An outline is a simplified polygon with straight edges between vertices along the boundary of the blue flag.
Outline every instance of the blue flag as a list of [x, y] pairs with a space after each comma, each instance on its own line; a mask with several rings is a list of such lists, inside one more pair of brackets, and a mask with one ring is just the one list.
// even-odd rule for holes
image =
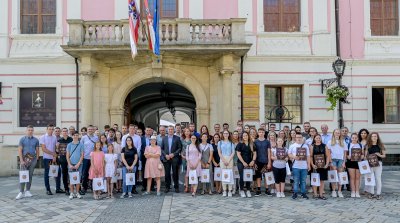
[[159, 17], [160, 19], [159, 12], [159, 0], [154, 0], [154, 16], [153, 27], [155, 34], [154, 47], [153, 51], [155, 55], [160, 55], [160, 50], [159, 33]]

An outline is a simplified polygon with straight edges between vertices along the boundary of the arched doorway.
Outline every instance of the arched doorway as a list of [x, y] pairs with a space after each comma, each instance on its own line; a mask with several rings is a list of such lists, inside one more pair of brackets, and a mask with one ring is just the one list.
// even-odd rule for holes
[[[174, 68], [168, 68], [154, 69], [149, 67], [145, 67], [140, 69], [130, 69], [125, 70], [124, 78], [119, 79], [115, 85], [116, 87], [112, 89], [112, 94], [110, 104], [110, 123], [119, 123], [130, 124], [123, 118], [129, 113], [129, 109], [127, 109], [126, 99], [134, 89], [142, 85], [150, 83], [174, 83], [188, 90], [195, 99], [195, 123], [208, 125], [210, 120], [210, 106], [207, 92], [208, 90], [206, 84], [204, 89], [202, 83], [194, 76], [189, 72], [185, 72], [182, 70]], [[116, 76], [121, 73], [120, 71], [115, 73]]]
[[137, 123], [140, 127], [149, 126], [156, 128], [159, 124], [168, 123], [181, 123], [184, 125], [189, 123], [187, 122], [196, 122], [196, 102], [194, 97], [190, 91], [181, 85], [169, 82], [149, 82], [135, 87], [126, 97], [124, 109], [125, 119], [125, 123]]

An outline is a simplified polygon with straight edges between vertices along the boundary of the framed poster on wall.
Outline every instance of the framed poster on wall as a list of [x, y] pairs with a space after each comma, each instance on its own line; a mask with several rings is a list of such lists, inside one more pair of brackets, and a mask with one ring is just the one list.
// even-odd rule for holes
[[45, 127], [49, 124], [56, 124], [56, 88], [19, 88], [19, 127], [24, 127], [28, 125], [32, 125], [35, 127]]

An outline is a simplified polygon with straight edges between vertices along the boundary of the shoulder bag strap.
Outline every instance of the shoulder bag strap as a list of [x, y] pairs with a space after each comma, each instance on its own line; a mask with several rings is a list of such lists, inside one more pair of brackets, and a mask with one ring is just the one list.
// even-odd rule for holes
[[71, 153], [69, 157], [70, 159], [78, 146], [79, 146], [80, 142], [75, 146], [75, 147], [73, 151]]

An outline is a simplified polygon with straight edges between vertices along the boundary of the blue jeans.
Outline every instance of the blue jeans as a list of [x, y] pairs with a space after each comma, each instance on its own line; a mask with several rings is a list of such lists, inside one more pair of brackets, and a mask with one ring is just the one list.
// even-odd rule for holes
[[341, 159], [332, 159], [332, 163], [331, 166], [333, 166], [337, 168], [341, 168], [343, 164], [344, 161]]
[[[52, 190], [50, 189], [49, 176], [48, 177], [49, 173], [50, 162], [52, 162], [52, 159], [43, 159], [43, 165], [45, 170], [44, 173], [44, 181], [47, 192], [48, 191]], [[61, 171], [60, 166], [58, 172], [58, 177], [55, 178], [56, 184], [56, 190], [58, 190], [60, 189], [60, 185], [61, 181], [60, 182], [61, 176]]]
[[[133, 185], [126, 185], [126, 173], [128, 172], [126, 167], [124, 167], [126, 166], [122, 167], [122, 173], [123, 181], [122, 190], [123, 188], [123, 193], [125, 193], [125, 194], [129, 192], [132, 192]], [[134, 173], [136, 172], [136, 168], [135, 166], [133, 171]], [[135, 181], [136, 183], [136, 180]]]
[[303, 169], [293, 168], [292, 170], [294, 181], [294, 193], [296, 193], [296, 195], [299, 191], [299, 185], [300, 183], [301, 194], [306, 194], [306, 180], [308, 171], [307, 169]]

